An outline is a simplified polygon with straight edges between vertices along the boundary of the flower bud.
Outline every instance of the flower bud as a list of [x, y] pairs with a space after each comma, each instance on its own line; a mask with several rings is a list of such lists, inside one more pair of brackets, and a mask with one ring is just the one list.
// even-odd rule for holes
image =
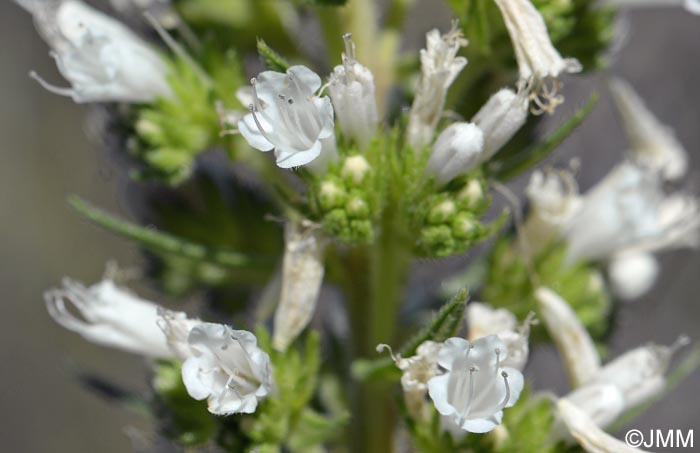
[[328, 210], [342, 206], [344, 204], [347, 197], [347, 192], [334, 181], [323, 181], [320, 186], [319, 195], [320, 204], [324, 209]]
[[370, 70], [356, 61], [355, 56], [355, 47], [348, 34], [344, 36], [346, 50], [342, 57], [343, 64], [335, 67], [333, 72], [330, 76], [329, 90], [337, 118], [341, 129], [346, 136], [352, 138], [362, 147], [366, 147], [377, 132], [378, 118], [374, 78]]
[[429, 223], [438, 224], [447, 222], [450, 218], [456, 214], [456, 206], [454, 202], [450, 200], [446, 200], [436, 205], [438, 206], [433, 207], [429, 214], [428, 219]]
[[458, 192], [457, 197], [458, 201], [465, 201], [468, 207], [471, 208], [477, 207], [484, 199], [484, 191], [482, 186], [480, 182], [476, 179], [472, 179]]
[[551, 290], [545, 287], [540, 287], [534, 292], [542, 318], [547, 329], [562, 357], [571, 383], [574, 388], [579, 387], [593, 379], [600, 368], [600, 357], [589, 334], [567, 302]]
[[616, 296], [622, 299], [627, 300], [635, 299], [646, 293], [653, 285], [659, 272], [659, 265], [655, 257], [649, 253], [624, 252], [615, 256], [608, 265], [608, 276], [611, 284], [612, 290]]
[[440, 135], [433, 146], [432, 153], [427, 163], [426, 172], [435, 178], [438, 184], [445, 184], [457, 176], [467, 172], [477, 166], [483, 149], [484, 139], [482, 131], [473, 123], [460, 122], [448, 126]]
[[289, 222], [285, 229], [285, 250], [282, 273], [282, 285], [279, 304], [274, 317], [274, 324], [273, 347], [280, 351], [284, 351], [310, 322], [314, 313], [324, 274], [323, 259], [326, 243], [316, 226]]
[[351, 156], [346, 159], [341, 170], [341, 176], [350, 180], [357, 186], [361, 185], [366, 175], [371, 169], [371, 168], [365, 157], [361, 155], [354, 155], [356, 156]]
[[494, 156], [513, 136], [526, 122], [528, 114], [528, 102], [527, 97], [521, 94], [516, 94], [512, 89], [502, 89], [495, 94], [491, 96], [487, 102], [471, 120], [481, 129], [484, 135], [484, 147], [480, 161], [484, 162]]

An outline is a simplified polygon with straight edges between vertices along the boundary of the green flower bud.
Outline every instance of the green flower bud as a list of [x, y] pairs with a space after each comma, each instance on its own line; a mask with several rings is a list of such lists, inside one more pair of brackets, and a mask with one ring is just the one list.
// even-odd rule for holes
[[362, 198], [358, 196], [352, 196], [349, 200], [346, 207], [347, 212], [350, 217], [359, 218], [367, 218], [369, 215], [369, 207], [366, 201]]
[[343, 206], [347, 198], [347, 194], [344, 188], [334, 181], [326, 180], [321, 183], [319, 193], [319, 199], [321, 206], [324, 210], [331, 210]]
[[469, 208], [477, 208], [484, 200], [484, 192], [481, 183], [476, 179], [472, 179], [457, 193], [457, 200], [462, 204]]
[[448, 223], [455, 214], [457, 212], [457, 208], [455, 204], [452, 200], [445, 200], [432, 208], [428, 216], [428, 222], [432, 224], [437, 224]]
[[439, 256], [447, 256], [453, 253], [455, 246], [455, 242], [450, 227], [443, 225], [424, 228], [421, 233], [421, 241], [423, 244], [424, 252], [430, 255]]
[[341, 170], [341, 176], [358, 187], [364, 180], [366, 175], [371, 169], [370, 165], [363, 155], [356, 155], [347, 158], [345, 161]]
[[467, 240], [476, 238], [482, 230], [480, 223], [470, 213], [464, 212], [460, 212], [454, 219], [452, 222], [452, 231], [455, 238], [462, 240]]

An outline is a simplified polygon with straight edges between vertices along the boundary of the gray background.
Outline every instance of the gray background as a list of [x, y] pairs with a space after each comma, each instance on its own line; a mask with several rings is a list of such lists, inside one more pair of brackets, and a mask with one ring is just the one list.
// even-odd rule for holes
[[[97, 371], [135, 389], [146, 388], [146, 371], [140, 359], [93, 345], [51, 323], [42, 301], [42, 292], [67, 275], [89, 282], [98, 281], [109, 258], [127, 266], [140, 263], [135, 247], [86, 223], [66, 206], [66, 195], [76, 193], [116, 213], [129, 214], [122, 201], [123, 176], [114, 170], [105, 152], [85, 139], [85, 109], [65, 99], [47, 93], [26, 76], [31, 68], [53, 81], [61, 80], [26, 14], [7, 0], [0, 4], [0, 274], [0, 410], [0, 441], [5, 452], [123, 452], [132, 449], [125, 427], [147, 428], [148, 423], [85, 392], [72, 376], [79, 367]], [[616, 56], [610, 72], [624, 76], [637, 88], [657, 115], [673, 126], [691, 154], [693, 171], [688, 184], [697, 190], [698, 149], [700, 141], [700, 19], [675, 9], [629, 12], [629, 41]], [[682, 331], [698, 340], [700, 279], [700, 254], [684, 251], [663, 256], [663, 276], [653, 291], [641, 300], [625, 306], [619, 318], [619, 328], [611, 343], [615, 354], [650, 340], [669, 344]], [[606, 95], [591, 117], [558, 152], [553, 161], [564, 164], [572, 156], [582, 156], [581, 186], [587, 188], [620, 157], [625, 141]], [[696, 373], [666, 399], [633, 424], [637, 428], [699, 428], [700, 412], [695, 396], [700, 384], [700, 373]], [[535, 374], [541, 386], [552, 385], [562, 391], [562, 369], [552, 358], [552, 350], [537, 353], [528, 371]], [[554, 125], [584, 99], [593, 87], [601, 87], [605, 75], [567, 81], [568, 102], [550, 122]]]

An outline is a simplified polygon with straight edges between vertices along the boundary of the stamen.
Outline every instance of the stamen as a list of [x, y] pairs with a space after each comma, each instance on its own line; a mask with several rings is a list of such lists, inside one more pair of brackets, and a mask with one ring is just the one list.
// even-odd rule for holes
[[496, 364], [496, 373], [500, 367], [500, 356], [501, 352], [499, 348], [496, 348], [494, 352], [495, 352], [497, 361]]
[[500, 374], [503, 378], [505, 386], [506, 392], [506, 394], [504, 400], [501, 404], [499, 404], [497, 411], [499, 411], [505, 408], [509, 401], [511, 396], [511, 392], [510, 387], [508, 381], [508, 374], [505, 370]]
[[474, 373], [478, 371], [478, 368], [473, 365], [469, 369], [469, 392], [467, 398], [467, 404], [464, 410], [460, 415], [460, 425], [466, 420], [470, 412], [474, 398], [475, 387], [474, 380]]
[[64, 88], [56, 86], [46, 81], [38, 75], [34, 70], [29, 73], [30, 78], [35, 80], [44, 88], [48, 91], [55, 94], [68, 97], [73, 97], [76, 93], [73, 88]]
[[376, 351], [381, 354], [382, 353], [387, 349], [390, 355], [390, 356], [394, 362], [396, 362], [401, 359], [401, 355], [394, 355], [393, 351], [390, 345], [381, 343], [383, 344], [378, 344], [376, 347]]

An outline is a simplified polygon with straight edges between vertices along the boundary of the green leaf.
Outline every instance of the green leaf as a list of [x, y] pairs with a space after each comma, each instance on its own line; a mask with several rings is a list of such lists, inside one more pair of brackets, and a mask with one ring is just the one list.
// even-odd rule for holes
[[290, 65], [287, 60], [274, 50], [262, 39], [258, 37], [257, 44], [257, 49], [260, 56], [269, 70], [280, 72], [285, 72], [289, 69]]
[[303, 452], [307, 452], [308, 449], [328, 441], [337, 436], [349, 419], [349, 413], [342, 414], [340, 417], [330, 418], [320, 414], [310, 409], [305, 409], [301, 413], [293, 431], [288, 440], [287, 445], [294, 451]]
[[504, 160], [500, 160], [496, 157], [485, 166], [485, 171], [487, 175], [499, 180], [508, 180], [513, 178], [537, 164], [555, 150], [583, 121], [592, 111], [599, 99], [599, 95], [594, 92], [584, 106], [578, 110], [561, 126], [553, 133], [543, 141], [532, 146], [528, 147]]
[[170, 253], [195, 260], [207, 262], [230, 268], [237, 268], [249, 265], [253, 262], [249, 257], [232, 251], [210, 248], [203, 245], [182, 239], [167, 233], [158, 231], [154, 229], [137, 225], [133, 223], [120, 219], [102, 210], [91, 205], [77, 196], [71, 196], [68, 203], [86, 218], [112, 232], [138, 242], [141, 246], [154, 251]]
[[[464, 314], [468, 299], [468, 293], [467, 289], [463, 289], [440, 309], [431, 322], [407, 342], [398, 352], [403, 357], [410, 357], [414, 355], [418, 347], [425, 341], [432, 341], [441, 342], [455, 335]], [[358, 380], [362, 381], [380, 378], [396, 378], [399, 373], [395, 366], [392, 357], [378, 360], [356, 360], [352, 366], [352, 374]]]

